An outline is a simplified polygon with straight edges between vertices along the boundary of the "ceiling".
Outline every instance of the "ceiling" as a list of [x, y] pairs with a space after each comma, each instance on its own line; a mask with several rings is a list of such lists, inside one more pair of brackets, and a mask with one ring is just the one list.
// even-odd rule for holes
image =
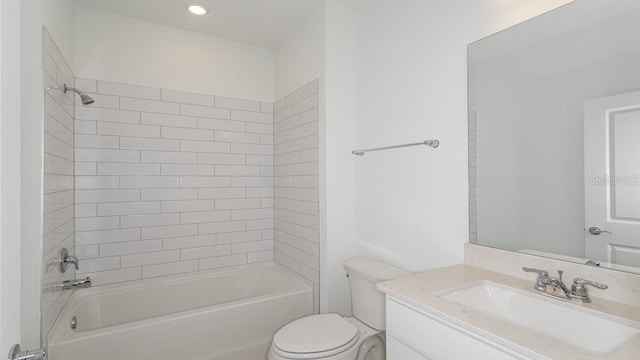
[[99, 10], [192, 31], [269, 48], [274, 48], [285, 38], [289, 32], [307, 18], [316, 6], [320, 4], [321, 0], [193, 0], [197, 2], [206, 5], [210, 10], [208, 15], [199, 18], [186, 12], [185, 5], [190, 0], [75, 0], [75, 4]]

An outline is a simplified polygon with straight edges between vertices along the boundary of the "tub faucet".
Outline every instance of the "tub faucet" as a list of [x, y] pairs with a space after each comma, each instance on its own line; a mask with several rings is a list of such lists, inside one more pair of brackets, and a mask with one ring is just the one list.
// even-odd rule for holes
[[[66, 272], [69, 264], [74, 265], [75, 269], [79, 271], [79, 261], [76, 256], [70, 255], [69, 250], [63, 247], [60, 251], [58, 258], [53, 261], [51, 265], [58, 265], [59, 270], [62, 274]], [[49, 265], [47, 271], [51, 270]]]
[[[548, 271], [524, 267], [523, 268], [524, 271], [538, 273], [538, 277], [534, 286], [536, 290], [547, 293], [554, 296], [565, 298], [578, 303], [590, 303], [591, 299], [586, 289], [585, 285], [589, 285], [601, 289], [608, 289], [607, 285], [602, 284], [580, 278], [574, 279], [571, 290], [564, 284], [562, 279], [563, 275], [563, 271], [558, 271], [559, 279], [549, 276]], [[558, 290], [562, 290], [560, 294]]]
[[78, 259], [74, 256], [69, 254], [68, 250], [63, 248], [61, 251], [60, 261], [61, 260], [60, 264], [61, 272], [65, 272], [67, 268], [68, 265], [70, 264], [74, 265], [75, 269], [79, 271], [79, 263]]
[[57, 284], [51, 286], [52, 289], [60, 289], [65, 290], [72, 289], [87, 288], [91, 287], [92, 282], [89, 276], [84, 279], [67, 280]]

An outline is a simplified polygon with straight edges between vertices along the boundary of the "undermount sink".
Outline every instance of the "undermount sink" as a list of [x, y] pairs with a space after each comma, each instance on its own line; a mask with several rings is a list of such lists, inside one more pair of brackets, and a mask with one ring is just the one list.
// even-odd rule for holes
[[594, 311], [580, 308], [576, 305], [543, 296], [530, 293], [504, 285], [488, 281], [479, 281], [464, 286], [441, 292], [439, 296], [489, 315], [497, 317], [517, 325], [579, 348], [590, 353], [601, 354], [608, 354], [632, 337], [640, 333], [640, 324], [621, 319], [616, 320], [605, 314], [600, 315]]

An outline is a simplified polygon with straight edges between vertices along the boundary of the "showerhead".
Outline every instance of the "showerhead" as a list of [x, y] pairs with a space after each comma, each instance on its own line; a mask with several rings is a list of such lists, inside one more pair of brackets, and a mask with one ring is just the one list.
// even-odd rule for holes
[[68, 87], [65, 83], [64, 86], [64, 93], [67, 93], [68, 91], [72, 91], [78, 94], [80, 97], [83, 105], [88, 105], [94, 103], [95, 101], [94, 99], [82, 92], [74, 88], [70, 87]]
[[87, 95], [83, 93], [84, 94], [80, 94], [80, 96], [81, 100], [84, 105], [88, 105], [94, 103], [95, 101], [94, 99]]

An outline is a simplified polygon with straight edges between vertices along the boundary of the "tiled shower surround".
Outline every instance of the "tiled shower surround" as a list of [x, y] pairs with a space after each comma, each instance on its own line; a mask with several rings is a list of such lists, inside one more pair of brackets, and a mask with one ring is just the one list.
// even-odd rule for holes
[[74, 118], [74, 93], [65, 94], [61, 89], [55, 87], [66, 84], [73, 87], [74, 81], [73, 74], [48, 32], [43, 30], [43, 87], [50, 90], [44, 91], [43, 122], [44, 131], [43, 140], [44, 163], [43, 190], [43, 250], [42, 281], [43, 287], [41, 307], [42, 317], [42, 324], [41, 328], [43, 336], [47, 334], [71, 293], [49, 287], [75, 277], [75, 270], [71, 265], [65, 274], [61, 273], [54, 261], [59, 258], [61, 248], [66, 247], [73, 255], [74, 245], [74, 183], [73, 179], [74, 159], [74, 138], [73, 134]]
[[313, 81], [275, 103], [274, 129], [275, 179], [275, 260], [314, 283], [314, 311], [319, 313], [319, 228], [318, 123], [318, 81]]
[[96, 99], [93, 105], [76, 107], [75, 140], [76, 252], [82, 263], [78, 276], [90, 276], [95, 285], [271, 260], [275, 260], [314, 283], [314, 306], [318, 311], [319, 257], [318, 212], [318, 82], [314, 81], [277, 102], [274, 116], [274, 104], [85, 79], [77, 79], [77, 87]]
[[77, 87], [96, 99], [93, 105], [76, 107], [75, 161], [76, 211], [76, 252], [81, 261], [79, 276], [90, 276], [96, 285], [209, 269], [273, 259], [273, 104], [86, 79], [77, 79]]
[[98, 285], [270, 260], [276, 260], [315, 284], [315, 305], [318, 310], [319, 257], [318, 234], [318, 81], [306, 85], [277, 103], [279, 111], [274, 115], [274, 105], [269, 103], [77, 78], [77, 87], [96, 99], [94, 104], [76, 106], [75, 145], [76, 252], [82, 263], [77, 276], [89, 276]]

